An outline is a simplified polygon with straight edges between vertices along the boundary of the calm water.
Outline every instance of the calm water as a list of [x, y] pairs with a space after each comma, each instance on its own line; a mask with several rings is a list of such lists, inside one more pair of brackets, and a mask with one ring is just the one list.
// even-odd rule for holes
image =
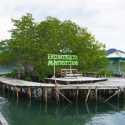
[[3, 66], [5, 67], [1, 66], [0, 67], [0, 75], [3, 74], [9, 73], [13, 70], [11, 69], [15, 69], [12, 67], [7, 67]]
[[89, 105], [81, 104], [80, 105], [74, 104], [73, 105], [67, 104], [63, 104], [58, 105], [50, 104], [46, 107], [44, 104], [41, 104], [37, 102], [33, 101], [31, 105], [30, 103], [23, 101], [19, 101], [17, 105], [17, 103], [15, 99], [9, 99], [0, 97], [0, 119], [5, 120], [5, 118], [8, 123], [8, 125], [125, 125], [125, 104], [124, 102], [103, 104], [87, 104]]

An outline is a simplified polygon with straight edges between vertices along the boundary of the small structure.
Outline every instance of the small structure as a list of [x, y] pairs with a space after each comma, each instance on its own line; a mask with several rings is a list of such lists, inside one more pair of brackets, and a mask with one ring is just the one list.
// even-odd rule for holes
[[108, 54], [107, 57], [110, 61], [110, 63], [108, 67], [109, 72], [110, 71], [115, 75], [120, 75], [120, 76], [125, 74], [125, 52], [118, 50], [114, 50], [114, 51]]
[[52, 54], [48, 54], [48, 66], [53, 66], [53, 74], [54, 72], [53, 77], [55, 77], [56, 70], [56, 66], [69, 66], [71, 70], [71, 66], [78, 66], [78, 56], [76, 55], [64, 55]]
[[61, 77], [54, 77], [45, 79], [46, 81], [52, 83], [56, 83], [54, 82], [61, 84], [76, 84], [89, 83], [93, 83], [102, 81], [106, 81], [108, 79], [106, 78], [101, 78], [89, 77], [85, 77], [81, 74], [83, 73], [81, 73], [76, 69], [61, 69], [60, 74]]
[[[52, 54], [48, 54], [48, 66], [52, 66], [54, 67], [53, 70], [54, 74], [52, 78], [48, 78], [44, 79], [48, 82], [61, 84], [71, 84], [76, 83], [74, 84], [85, 83], [92, 83], [101, 81], [105, 81], [108, 79], [104, 78], [97, 78], [87, 77], [83, 77], [82, 73], [81, 73], [76, 69], [72, 69], [71, 65], [72, 66], [78, 66], [78, 56], [76, 55], [62, 55]], [[59, 79], [57, 76], [56, 78], [56, 72], [55, 67], [58, 66], [69, 66], [69, 69], [61, 69], [60, 73], [59, 71], [59, 77], [60, 75]]]
[[52, 83], [55, 83], [55, 81], [60, 84], [77, 84], [90, 83], [94, 83], [103, 81], [107, 81], [107, 78], [99, 78], [89, 77], [77, 76], [79, 77], [75, 76], [70, 76], [72, 77], [66, 77], [54, 78], [56, 77], [52, 78], [47, 78], [48, 81]]
[[60, 74], [61, 77], [74, 76], [82, 76], [82, 73], [79, 72], [78, 69], [61, 69]]

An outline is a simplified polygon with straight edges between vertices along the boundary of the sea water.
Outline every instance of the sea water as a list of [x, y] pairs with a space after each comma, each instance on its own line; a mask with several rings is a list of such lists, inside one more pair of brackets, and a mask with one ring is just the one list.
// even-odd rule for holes
[[125, 125], [125, 103], [123, 98], [121, 101], [117, 101], [105, 103], [91, 103], [85, 104], [84, 101], [79, 104], [75, 103], [74, 104], [62, 103], [57, 105], [56, 103], [51, 103], [47, 104], [47, 105], [38, 101], [34, 101], [32, 100], [31, 102], [22, 100], [16, 101], [16, 99], [11, 97], [12, 98], [6, 97], [0, 97], [0, 118], [3, 123], [4, 121], [4, 125]]

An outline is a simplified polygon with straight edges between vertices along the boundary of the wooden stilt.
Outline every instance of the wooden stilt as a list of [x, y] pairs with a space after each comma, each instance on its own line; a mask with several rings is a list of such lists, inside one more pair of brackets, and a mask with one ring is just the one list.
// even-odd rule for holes
[[73, 90], [72, 97], [73, 95], [73, 100], [75, 100], [76, 94], [75, 90]]
[[28, 95], [30, 100], [30, 104], [31, 104], [31, 100], [32, 94], [30, 86], [28, 89]]
[[76, 103], [78, 103], [78, 102], [79, 90], [77, 88], [76, 93]]
[[8, 86], [8, 96], [11, 97], [11, 88], [12, 87]]
[[12, 92], [13, 96], [15, 96], [15, 91], [14, 86]]
[[121, 90], [119, 88], [119, 92], [117, 96], [117, 106], [119, 112], [119, 98]]
[[16, 88], [16, 96], [18, 100], [19, 93], [18, 88]]
[[[120, 91], [124, 90], [125, 88], [124, 84], [125, 80], [124, 81], [120, 79], [115, 81], [115, 78], [112, 82], [113, 77], [111, 80], [103, 82], [103, 84], [101, 83], [87, 84], [89, 81], [85, 81], [87, 83], [83, 84], [79, 84], [81, 83], [75, 84], [59, 84], [57, 83], [58, 81], [55, 80], [55, 86], [54, 84], [46, 83], [38, 83], [21, 80], [17, 80], [9, 78], [6, 78], [0, 77], [0, 86], [3, 92], [3, 95], [5, 92], [9, 95], [11, 95], [11, 93], [9, 92], [13, 91], [18, 101], [19, 95], [20, 94], [25, 95], [26, 93], [30, 99], [32, 98], [34, 94], [34, 98], [38, 98], [42, 96], [45, 100], [45, 101], [47, 105], [47, 101], [49, 94], [50, 91], [48, 90], [52, 89], [54, 90], [53, 93], [55, 94], [53, 94], [56, 98], [58, 103], [59, 101], [59, 97], [63, 96], [62, 97], [68, 102], [71, 103], [70, 99], [72, 99], [74, 95], [74, 99], [77, 103], [82, 92], [86, 93], [85, 94], [84, 99], [85, 103], [86, 101], [87, 103], [90, 98], [90, 95], [93, 95], [97, 102], [99, 99], [100, 95], [102, 95], [102, 97], [105, 97], [104, 102], [106, 102], [110, 100], [110, 99], [116, 95], [118, 98], [118, 100], [120, 95], [121, 97], [121, 93], [119, 96]], [[41, 88], [41, 86], [44, 91], [42, 95], [40, 93], [42, 92], [38, 91], [41, 90], [36, 88]], [[33, 88], [37, 89], [37, 90], [37, 91], [33, 91]], [[24, 88], [24, 90], [22, 91], [19, 90], [22, 88]], [[59, 82], [62, 79], [63, 82], [63, 79], [61, 78], [58, 79], [60, 79]], [[90, 82], [95, 82], [91, 80], [90, 81]], [[68, 79], [67, 83], [69, 81]], [[116, 82], [117, 84], [117, 85], [115, 84]], [[47, 79], [50, 80], [52, 79]], [[11, 88], [13, 87], [14, 89]], [[36, 97], [35, 95], [36, 93]], [[74, 92], [76, 93], [73, 93]]]
[[59, 97], [59, 93], [60, 92], [56, 91], [56, 101], [58, 105], [60, 101]]
[[20, 90], [17, 86], [16, 88], [16, 92], [17, 104], [19, 100], [19, 92]]
[[114, 94], [105, 100], [104, 103], [108, 101], [113, 97], [119, 93], [121, 91], [117, 90]]
[[28, 93], [30, 99], [32, 95], [31, 91], [31, 88], [28, 88]]
[[87, 103], [89, 95], [90, 95], [91, 89], [89, 89], [87, 95], [86, 96], [85, 103]]
[[44, 99], [45, 97], [45, 103], [47, 106], [47, 94], [48, 96], [47, 88], [45, 88]]
[[42, 101], [43, 89], [41, 87], [41, 93], [40, 100]]
[[2, 93], [3, 91], [3, 97], [5, 94], [5, 85], [2, 85], [2, 91], [3, 89]]
[[64, 95], [64, 94], [59, 91], [59, 94], [67, 101], [71, 104], [73, 103], [65, 96]]
[[98, 91], [96, 87], [95, 91], [96, 103], [98, 100]]
[[95, 97], [96, 101], [95, 106], [95, 112], [97, 112], [97, 109], [98, 105], [97, 107], [98, 95], [98, 90], [99, 89], [95, 88]]
[[55, 88], [56, 100], [56, 101], [58, 105], [60, 100], [59, 97], [59, 90], [57, 86], [57, 85], [56, 83]]
[[44, 94], [45, 106], [45, 112], [47, 112], [47, 101], [48, 91], [46, 87], [44, 90]]

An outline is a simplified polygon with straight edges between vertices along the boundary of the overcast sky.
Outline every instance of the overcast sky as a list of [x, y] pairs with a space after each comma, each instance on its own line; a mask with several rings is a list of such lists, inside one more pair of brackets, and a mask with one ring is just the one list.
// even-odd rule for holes
[[90, 32], [95, 35], [98, 40], [106, 44], [107, 48], [115, 48], [123, 50], [125, 50], [125, 0], [2, 0], [0, 4], [0, 40], [5, 39], [10, 37], [10, 33], [8, 32], [12, 27], [11, 18], [15, 18], [16, 19], [20, 17], [28, 12], [33, 14], [33, 16], [36, 20], [37, 21], [45, 19], [48, 16], [53, 16], [58, 18], [62, 20], [69, 19], [75, 22], [81, 26], [83, 27], [87, 27]]

